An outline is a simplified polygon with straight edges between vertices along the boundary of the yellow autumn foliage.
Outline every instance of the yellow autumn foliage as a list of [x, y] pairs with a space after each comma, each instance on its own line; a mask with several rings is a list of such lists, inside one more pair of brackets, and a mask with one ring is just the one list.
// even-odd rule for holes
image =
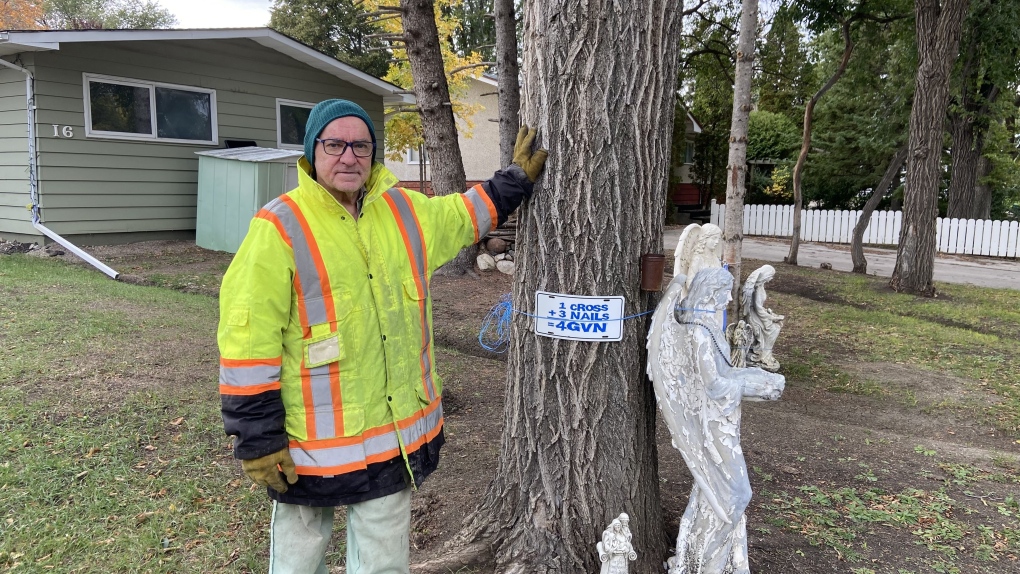
[[[454, 53], [450, 42], [442, 40], [450, 37], [462, 24], [457, 18], [442, 16], [445, 9], [459, 5], [462, 0], [435, 0], [434, 5], [436, 21], [452, 106], [459, 132], [470, 138], [474, 127], [471, 117], [482, 109], [481, 105], [460, 101], [468, 92], [471, 79], [480, 77], [484, 67], [476, 66], [450, 73], [456, 69], [483, 62], [480, 52], [472, 52], [466, 58]], [[385, 146], [387, 159], [400, 160], [408, 149], [417, 149], [423, 142], [420, 114], [413, 112], [402, 112], [397, 108], [387, 108], [386, 113], [385, 136]], [[392, 47], [394, 61], [383, 79], [407, 90], [413, 90], [413, 81], [403, 44], [396, 43]], [[378, 22], [382, 32], [390, 34], [403, 34], [401, 18], [389, 18]], [[365, 0], [364, 6], [367, 11], [372, 12], [385, 7], [395, 7], [400, 4], [394, 0]]]

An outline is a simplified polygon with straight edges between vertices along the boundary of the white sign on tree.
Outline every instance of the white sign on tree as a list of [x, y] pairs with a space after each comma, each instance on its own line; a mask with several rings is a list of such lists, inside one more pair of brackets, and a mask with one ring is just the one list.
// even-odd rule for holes
[[601, 341], [621, 341], [623, 332], [622, 324], [624, 303], [624, 296], [599, 297], [595, 296], [575, 296], [538, 291], [536, 295], [535, 314], [535, 334], [549, 337], [576, 340]]

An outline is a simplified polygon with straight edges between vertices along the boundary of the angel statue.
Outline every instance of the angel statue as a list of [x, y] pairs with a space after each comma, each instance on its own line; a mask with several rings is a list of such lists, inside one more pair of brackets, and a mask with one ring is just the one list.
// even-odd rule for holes
[[674, 445], [680, 451], [694, 478], [694, 484], [687, 507], [680, 524], [675, 553], [667, 562], [668, 574], [732, 573], [748, 574], [745, 509], [751, 499], [751, 490], [740, 442], [741, 400], [777, 400], [785, 387], [785, 377], [757, 368], [736, 368], [729, 363], [730, 347], [716, 317], [716, 311], [726, 307], [731, 300], [732, 277], [728, 271], [718, 268], [707, 268], [697, 273], [687, 294], [678, 305], [679, 294], [687, 279], [683, 274], [674, 277], [654, 314], [647, 342], [648, 356], [647, 371]]
[[773, 312], [770, 308], [765, 307], [766, 294], [764, 285], [774, 277], [775, 269], [769, 265], [764, 265], [750, 274], [742, 289], [740, 305], [743, 320], [750, 328], [752, 334], [751, 341], [746, 358], [748, 364], [774, 372], [779, 371], [780, 365], [773, 355], [772, 349], [783, 325], [784, 316]]
[[674, 255], [674, 276], [684, 275], [688, 278], [685, 287], [689, 288], [697, 272], [704, 268], [715, 267], [722, 267], [722, 248], [721, 243], [722, 229], [714, 224], [690, 224], [685, 228], [680, 237]]
[[[681, 299], [685, 296], [697, 272], [706, 268], [722, 268], [722, 229], [716, 225], [710, 223], [705, 225], [693, 224], [686, 226], [679, 239], [674, 254], [674, 276], [685, 275], [687, 280], [680, 294]], [[718, 315], [718, 322], [722, 325], [724, 315], [721, 310]]]
[[629, 516], [625, 513], [621, 513], [619, 517], [613, 520], [609, 526], [603, 533], [601, 542], [596, 545], [602, 564], [600, 574], [628, 574], [628, 562], [638, 559], [632, 545], [632, 537], [629, 527]]

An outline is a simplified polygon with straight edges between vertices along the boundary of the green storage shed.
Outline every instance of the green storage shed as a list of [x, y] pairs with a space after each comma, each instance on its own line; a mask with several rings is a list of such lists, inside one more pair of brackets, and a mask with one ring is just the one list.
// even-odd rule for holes
[[196, 152], [199, 157], [196, 229], [196, 244], [207, 249], [236, 253], [248, 229], [250, 221], [260, 208], [273, 199], [297, 186], [298, 179], [296, 163], [302, 151], [255, 147], [244, 147]]

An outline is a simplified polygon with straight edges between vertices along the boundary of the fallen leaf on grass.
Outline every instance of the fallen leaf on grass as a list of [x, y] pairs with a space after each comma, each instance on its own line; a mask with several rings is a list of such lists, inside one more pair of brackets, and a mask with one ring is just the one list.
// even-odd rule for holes
[[151, 451], [153, 451], [157, 449], [157, 447], [153, 445], [147, 445], [144, 447], [144, 450]]
[[76, 477], [74, 478], [79, 480], [83, 478], [89, 474], [89, 470], [86, 470], [74, 476]]
[[135, 517], [136, 526], [142, 524], [148, 520], [155, 512], [150, 511], [146, 511], [139, 514]]
[[184, 418], [183, 416], [177, 418], [170, 422], [171, 425], [176, 426], [180, 425], [183, 422]]

